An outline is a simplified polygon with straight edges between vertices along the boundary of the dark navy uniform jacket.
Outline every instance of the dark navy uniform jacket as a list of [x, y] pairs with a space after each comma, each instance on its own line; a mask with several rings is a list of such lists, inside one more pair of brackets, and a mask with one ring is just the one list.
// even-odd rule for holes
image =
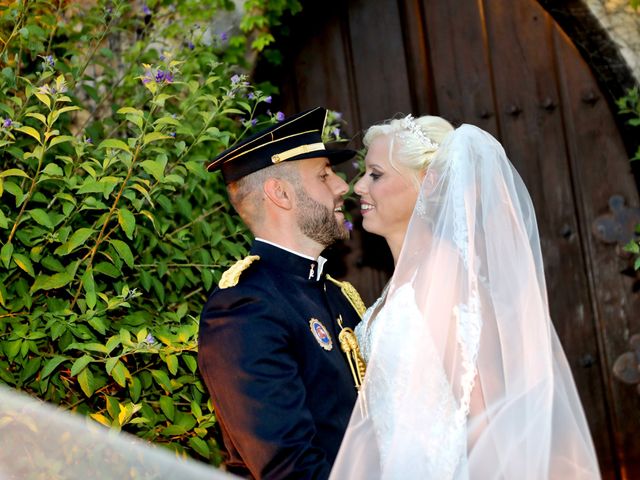
[[357, 396], [350, 368], [338, 342], [339, 327], [335, 318], [341, 315], [344, 327], [354, 327], [359, 320], [358, 315], [337, 286], [322, 277], [316, 281], [318, 263], [264, 242], [255, 241], [250, 254], [261, 256], [243, 272], [236, 287], [213, 290], [202, 312], [200, 325], [198, 363], [212, 400], [222, 432], [227, 458], [225, 462], [229, 471], [239, 474], [268, 479], [327, 479], [345, 431]]

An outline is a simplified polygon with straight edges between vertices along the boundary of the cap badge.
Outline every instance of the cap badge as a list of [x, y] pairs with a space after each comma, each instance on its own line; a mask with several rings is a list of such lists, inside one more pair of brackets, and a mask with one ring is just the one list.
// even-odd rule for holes
[[332, 350], [333, 346], [332, 340], [328, 332], [322, 323], [318, 320], [312, 317], [309, 322], [310, 329], [320, 346], [324, 349], [328, 351]]

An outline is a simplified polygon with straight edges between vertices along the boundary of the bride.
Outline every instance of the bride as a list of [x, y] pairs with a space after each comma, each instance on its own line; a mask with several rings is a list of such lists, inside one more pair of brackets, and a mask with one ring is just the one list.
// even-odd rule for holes
[[566, 359], [550, 319], [539, 238], [533, 206], [523, 182], [507, 158], [502, 146], [487, 132], [467, 124], [455, 129], [443, 118], [428, 116], [415, 119], [409, 116], [369, 128], [363, 140], [368, 149], [365, 174], [354, 187], [360, 197], [364, 229], [385, 237], [393, 256], [396, 270], [381, 297], [368, 311], [356, 332], [368, 367], [363, 385], [331, 476], [335, 479], [589, 479], [600, 478], [597, 460], [583, 410]]

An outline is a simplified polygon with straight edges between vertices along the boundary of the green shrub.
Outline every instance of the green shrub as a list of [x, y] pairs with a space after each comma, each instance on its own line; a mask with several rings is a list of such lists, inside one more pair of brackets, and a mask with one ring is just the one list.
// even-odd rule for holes
[[245, 60], [270, 43], [269, 29], [285, 12], [299, 9], [298, 1], [251, 1], [240, 30], [217, 26], [216, 21], [234, 6], [229, 0], [150, 1], [135, 11], [129, 2], [99, 1], [91, 7], [78, 3], [21, 0], [0, 7], [0, 247], [0, 380], [8, 385], [92, 417], [99, 422], [217, 463], [218, 451], [209, 429], [216, 421], [196, 367], [198, 316], [206, 294], [227, 266], [246, 252], [249, 235], [227, 204], [222, 179], [205, 171], [207, 161], [253, 128], [276, 120], [268, 109], [270, 86], [255, 87], [242, 72], [251, 67]]

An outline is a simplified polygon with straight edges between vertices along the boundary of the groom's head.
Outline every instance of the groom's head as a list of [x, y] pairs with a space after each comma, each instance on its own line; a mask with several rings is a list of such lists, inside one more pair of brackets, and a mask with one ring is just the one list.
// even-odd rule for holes
[[332, 165], [351, 158], [356, 153], [350, 150], [327, 150], [321, 138], [327, 111], [319, 107], [291, 117], [251, 137], [222, 153], [208, 166], [209, 170], [221, 169], [231, 202], [242, 218], [256, 236], [265, 237], [302, 235], [325, 248], [336, 240], [348, 237], [342, 210], [343, 196], [348, 190], [347, 184], [333, 172]]

